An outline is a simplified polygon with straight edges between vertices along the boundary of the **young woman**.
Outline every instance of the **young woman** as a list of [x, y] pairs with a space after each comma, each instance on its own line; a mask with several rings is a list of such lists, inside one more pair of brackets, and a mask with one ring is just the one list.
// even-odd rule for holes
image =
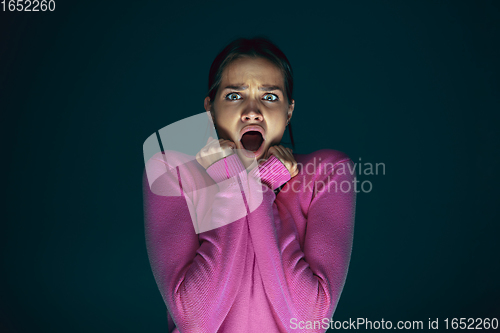
[[[337, 306], [347, 274], [353, 241], [356, 188], [353, 163], [345, 153], [326, 148], [309, 154], [297, 154], [279, 144], [294, 112], [292, 69], [285, 55], [266, 38], [233, 40], [216, 58], [210, 70], [208, 95], [205, 99], [205, 108], [217, 131], [219, 140], [210, 140], [194, 159], [186, 159], [180, 153], [174, 166], [167, 160], [158, 156], [152, 158], [146, 167], [162, 169], [165, 174], [152, 186], [144, 177], [144, 202], [147, 249], [154, 276], [166, 305], [170, 332], [325, 332]], [[159, 189], [170, 195], [158, 195]]]

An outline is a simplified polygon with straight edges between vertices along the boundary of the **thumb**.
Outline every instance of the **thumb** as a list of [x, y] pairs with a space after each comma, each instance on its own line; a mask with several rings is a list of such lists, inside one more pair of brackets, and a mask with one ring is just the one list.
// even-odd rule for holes
[[276, 148], [273, 147], [275, 146], [271, 146], [268, 150], [266, 155], [266, 159], [270, 158], [272, 154], [273, 156], [274, 154], [272, 153], [276, 151]]
[[207, 144], [213, 140], [213, 139], [210, 135], [209, 137], [206, 144]]

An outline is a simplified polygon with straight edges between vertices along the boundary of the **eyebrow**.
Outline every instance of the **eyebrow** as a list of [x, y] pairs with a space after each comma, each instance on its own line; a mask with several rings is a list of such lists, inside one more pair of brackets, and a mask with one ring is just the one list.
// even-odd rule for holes
[[[263, 85], [257, 89], [260, 91], [271, 91], [278, 90], [282, 92], [283, 94], [283, 91], [281, 87], [280, 86], [272, 85]], [[234, 85], [229, 85], [225, 87], [224, 88], [223, 90], [229, 89], [236, 90], [244, 90], [248, 88], [248, 86], [246, 85], [241, 84], [238, 84]]]

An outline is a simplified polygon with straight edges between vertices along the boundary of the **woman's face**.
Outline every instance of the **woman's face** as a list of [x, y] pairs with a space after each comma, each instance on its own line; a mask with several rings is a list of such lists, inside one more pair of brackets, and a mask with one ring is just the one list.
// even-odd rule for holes
[[232, 61], [225, 69], [222, 74], [222, 80], [214, 100], [210, 101], [208, 96], [205, 100], [205, 109], [210, 112], [218, 132], [219, 138], [233, 141], [237, 147], [237, 153], [247, 166], [254, 161], [268, 158], [267, 154], [269, 147], [279, 144], [287, 124], [292, 115], [294, 107], [294, 100], [290, 105], [285, 97], [284, 78], [280, 69], [268, 60], [263, 58], [253, 58], [246, 56]]

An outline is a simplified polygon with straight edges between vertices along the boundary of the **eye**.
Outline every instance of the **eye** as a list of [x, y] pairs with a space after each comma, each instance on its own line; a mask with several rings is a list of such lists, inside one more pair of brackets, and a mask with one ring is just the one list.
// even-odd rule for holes
[[269, 93], [271, 94], [268, 94], [264, 95], [264, 99], [268, 101], [277, 101], [279, 99], [277, 95], [273, 94]]
[[237, 100], [241, 99], [241, 95], [237, 93], [233, 92], [230, 93], [225, 96], [226, 99], [231, 100]]

